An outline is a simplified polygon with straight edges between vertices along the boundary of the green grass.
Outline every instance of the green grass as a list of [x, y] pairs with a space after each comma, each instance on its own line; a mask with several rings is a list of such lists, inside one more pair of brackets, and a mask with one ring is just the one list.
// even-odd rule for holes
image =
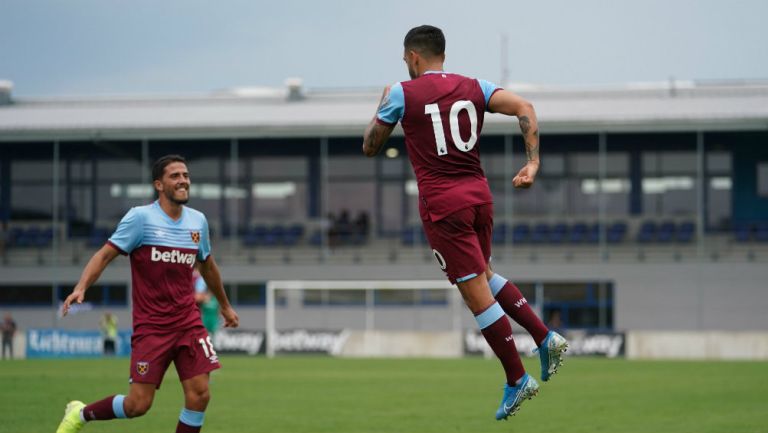
[[[768, 431], [768, 362], [650, 362], [581, 358], [568, 358], [561, 372], [542, 387], [538, 397], [526, 402], [518, 415], [503, 423], [492, 418], [500, 399], [503, 374], [496, 361], [475, 358], [446, 360], [365, 360], [312, 357], [285, 357], [274, 359], [229, 356], [222, 359], [224, 368], [214, 374], [211, 386], [212, 398], [206, 417], [204, 432], [347, 432], [351, 433], [382, 432], [444, 433], [455, 432], [613, 432], [728, 433]], [[128, 359], [107, 359], [103, 360], [31, 360], [0, 363], [0, 432], [54, 432], [68, 400], [77, 398], [88, 403], [112, 394], [127, 392]], [[171, 369], [156, 396], [153, 408], [143, 418], [87, 424], [83, 432], [173, 432], [183, 400], [176, 373]], [[538, 376], [538, 366], [533, 359], [526, 359], [526, 367]]]

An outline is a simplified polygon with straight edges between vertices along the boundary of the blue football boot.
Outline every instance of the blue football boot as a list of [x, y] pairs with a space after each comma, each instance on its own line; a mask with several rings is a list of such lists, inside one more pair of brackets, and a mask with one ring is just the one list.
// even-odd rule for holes
[[519, 385], [515, 386], [510, 386], [505, 383], [503, 399], [496, 413], [496, 419], [499, 420], [505, 419], [514, 414], [519, 410], [520, 406], [525, 399], [530, 399], [538, 393], [539, 386], [535, 379], [526, 373], [521, 379]]
[[538, 353], [540, 358], [541, 370], [541, 377], [542, 381], [548, 381], [551, 375], [555, 374], [563, 362], [564, 354], [568, 347], [566, 339], [559, 334], [553, 331], [549, 331], [541, 346], [533, 351]]

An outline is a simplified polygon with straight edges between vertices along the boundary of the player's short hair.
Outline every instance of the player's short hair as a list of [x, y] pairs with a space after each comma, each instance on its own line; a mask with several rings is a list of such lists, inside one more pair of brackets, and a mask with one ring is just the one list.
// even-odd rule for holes
[[423, 25], [413, 28], [407, 33], [404, 39], [404, 49], [413, 50], [425, 56], [439, 56], [444, 54], [446, 41], [442, 30], [436, 27], [429, 25]]
[[152, 179], [153, 181], [161, 179], [164, 173], [164, 170], [166, 166], [174, 162], [181, 162], [185, 164], [187, 163], [186, 159], [182, 156], [177, 154], [170, 154], [161, 157], [156, 160], [153, 164], [152, 169]]

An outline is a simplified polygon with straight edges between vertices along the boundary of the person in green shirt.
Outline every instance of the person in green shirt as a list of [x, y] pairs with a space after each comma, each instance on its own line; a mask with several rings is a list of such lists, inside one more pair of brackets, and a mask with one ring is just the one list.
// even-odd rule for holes
[[212, 339], [214, 338], [216, 332], [220, 325], [219, 304], [216, 298], [209, 292], [205, 282], [199, 272], [195, 271], [193, 275], [195, 292], [195, 299], [201, 312], [201, 317], [203, 325]]

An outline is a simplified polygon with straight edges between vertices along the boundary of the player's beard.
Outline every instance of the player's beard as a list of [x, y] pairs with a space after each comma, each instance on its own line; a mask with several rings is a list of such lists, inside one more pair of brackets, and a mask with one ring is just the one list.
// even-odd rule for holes
[[168, 194], [166, 194], [166, 196], [169, 201], [178, 205], [182, 205], [187, 203], [189, 200], [189, 190], [190, 189], [186, 188], [187, 194], [186, 198], [180, 199], [179, 199], [175, 197], [175, 192], [178, 190], [173, 190]]

